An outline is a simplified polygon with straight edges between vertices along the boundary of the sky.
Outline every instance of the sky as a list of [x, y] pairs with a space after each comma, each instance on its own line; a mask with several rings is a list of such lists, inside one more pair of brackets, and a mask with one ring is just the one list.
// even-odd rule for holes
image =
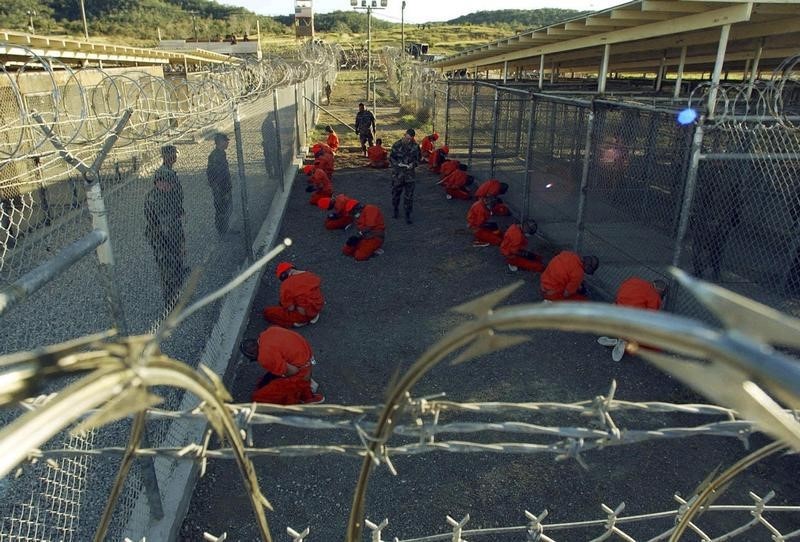
[[[623, 3], [623, 0], [507, 0], [495, 3], [489, 3], [485, 0], [407, 0], [404, 17], [406, 22], [413, 23], [431, 22], [448, 20], [477, 11], [487, 10], [487, 5], [491, 5], [491, 9], [534, 9], [548, 7], [581, 10], [599, 10]], [[256, 13], [266, 15], [289, 15], [294, 13], [294, 0], [220, 0], [224, 4], [244, 7]], [[313, 0], [314, 13], [325, 13], [341, 10], [350, 10], [350, 0]], [[388, 0], [388, 8], [373, 11], [374, 16], [390, 21], [401, 22], [401, 0]]]

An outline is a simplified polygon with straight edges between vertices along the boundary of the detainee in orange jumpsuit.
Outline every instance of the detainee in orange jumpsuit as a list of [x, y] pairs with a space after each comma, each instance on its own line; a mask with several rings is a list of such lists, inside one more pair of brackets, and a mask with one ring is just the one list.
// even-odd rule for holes
[[312, 377], [312, 367], [316, 362], [310, 344], [297, 332], [276, 326], [270, 326], [260, 334], [257, 343], [257, 361], [267, 371], [250, 398], [255, 402], [288, 405], [292, 404], [319, 403], [324, 402], [324, 396], [311, 390], [318, 388]]
[[326, 139], [326, 143], [334, 154], [337, 152], [340, 145], [339, 137], [331, 126], [327, 125], [325, 128], [325, 132], [328, 134]]
[[474, 177], [466, 173], [467, 169], [467, 165], [461, 164], [458, 169], [449, 174], [439, 182], [445, 189], [448, 199], [471, 200], [471, 195], [469, 188], [474, 182]]
[[420, 144], [421, 158], [421, 162], [427, 162], [431, 155], [435, 149], [435, 143], [439, 138], [439, 134], [435, 132], [433, 134], [425, 136], [422, 140]]
[[545, 300], [554, 301], [588, 301], [583, 284], [585, 274], [592, 275], [600, 265], [597, 257], [590, 255], [582, 257], [575, 252], [567, 251], [562, 251], [550, 261], [541, 275], [540, 284], [541, 295]]
[[317, 142], [309, 148], [312, 155], [316, 155], [320, 150], [328, 154], [333, 154], [332, 149], [325, 143], [321, 142]]
[[496, 179], [489, 179], [480, 185], [476, 190], [474, 194], [475, 198], [484, 197], [492, 197], [497, 198], [492, 209], [493, 214], [500, 216], [510, 216], [511, 213], [509, 208], [499, 197], [507, 192], [509, 185], [506, 183], [502, 183]]
[[473, 246], [478, 247], [485, 247], [491, 245], [498, 246], [502, 243], [503, 233], [495, 222], [489, 222], [492, 216], [491, 207], [492, 202], [490, 198], [482, 198], [472, 204], [467, 215], [467, 224], [470, 230], [474, 232]]
[[440, 148], [433, 151], [430, 157], [428, 162], [428, 166], [429, 170], [435, 173], [440, 173], [440, 169], [442, 164], [446, 161], [449, 152], [449, 148], [446, 144]]
[[520, 269], [536, 272], [543, 272], [544, 266], [540, 256], [532, 252], [527, 250], [528, 242], [527, 237], [536, 233], [538, 226], [534, 221], [530, 220], [522, 224], [512, 224], [506, 231], [500, 246], [501, 253], [506, 259], [507, 264], [510, 271], [515, 272]]
[[333, 155], [323, 150], [318, 150], [315, 156], [314, 166], [324, 171], [330, 177], [332, 177], [335, 169], [334, 164], [334, 159]]
[[321, 198], [317, 204], [320, 209], [329, 211], [325, 221], [325, 228], [329, 230], [344, 229], [352, 223], [353, 219], [352, 215], [344, 210], [351, 198], [343, 194], [338, 194], [332, 198]]
[[388, 153], [382, 145], [382, 138], [377, 138], [374, 145], [367, 149], [367, 156], [369, 161], [368, 166], [375, 168], [386, 168], [389, 166]]
[[321, 280], [319, 276], [309, 271], [296, 269], [294, 265], [288, 262], [280, 262], [276, 269], [276, 276], [281, 282], [279, 293], [279, 306], [272, 306], [263, 308], [263, 316], [270, 323], [284, 327], [302, 327], [310, 323], [314, 324], [318, 321], [320, 313], [324, 305], [324, 299], [321, 289]]
[[309, 205], [316, 205], [321, 198], [331, 196], [333, 192], [333, 185], [329, 176], [323, 169], [311, 165], [307, 165], [302, 169], [309, 177], [309, 184], [306, 188], [306, 192], [313, 192], [309, 200]]
[[457, 160], [445, 160], [441, 165], [439, 169], [440, 179], [443, 179], [450, 174], [455, 171], [459, 169], [461, 162]]
[[[658, 279], [651, 282], [639, 277], [630, 277], [621, 284], [617, 293], [615, 304], [627, 307], [657, 311], [661, 309], [667, 286], [665, 281]], [[613, 361], [620, 361], [624, 356], [628, 341], [621, 338], [604, 337], [598, 337], [598, 343], [613, 348], [612, 357]], [[644, 345], [640, 345], [641, 348], [658, 351], [658, 349]]]
[[342, 250], [343, 254], [354, 258], [358, 261], [364, 261], [377, 254], [381, 254], [385, 236], [385, 224], [383, 215], [378, 207], [370, 204], [364, 205], [353, 200], [349, 200], [345, 207], [346, 212], [350, 213], [353, 217], [357, 233], [349, 238]]

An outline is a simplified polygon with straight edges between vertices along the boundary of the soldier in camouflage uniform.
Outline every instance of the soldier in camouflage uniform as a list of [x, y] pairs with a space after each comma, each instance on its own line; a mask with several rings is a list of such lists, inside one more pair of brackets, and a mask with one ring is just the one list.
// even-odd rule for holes
[[412, 224], [411, 215], [413, 207], [413, 198], [415, 186], [415, 168], [420, 160], [420, 147], [414, 140], [415, 133], [414, 129], [408, 129], [401, 139], [392, 146], [389, 157], [389, 162], [393, 169], [392, 190], [393, 218], [399, 218], [399, 206], [401, 195], [403, 195], [406, 224]]
[[229, 143], [228, 135], [221, 133], [217, 133], [214, 138], [216, 148], [208, 155], [207, 176], [213, 195], [215, 214], [215, 223], [217, 231], [221, 235], [228, 231], [231, 209], [231, 193], [232, 187], [230, 171], [227, 157], [225, 152]]
[[154, 186], [146, 196], [144, 204], [144, 212], [146, 221], [145, 234], [153, 250], [155, 259], [160, 271], [161, 285], [166, 308], [170, 309], [176, 301], [183, 282], [190, 269], [184, 266], [185, 249], [185, 238], [182, 221], [184, 212], [182, 187], [175, 172], [172, 168], [177, 159], [177, 150], [172, 144], [161, 148], [163, 164], [154, 174]]

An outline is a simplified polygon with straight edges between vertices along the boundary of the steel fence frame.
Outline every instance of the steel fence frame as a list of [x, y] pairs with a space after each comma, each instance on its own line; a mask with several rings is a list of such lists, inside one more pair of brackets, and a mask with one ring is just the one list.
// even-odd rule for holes
[[[518, 218], [537, 220], [541, 235], [558, 248], [599, 255], [601, 266], [589, 283], [601, 296], [612, 300], [620, 283], [630, 276], [667, 280], [671, 285], [667, 309], [713, 321], [713, 317], [674, 285], [668, 269], [673, 265], [778, 308], [796, 314], [800, 292], [800, 248], [794, 240], [800, 218], [800, 153], [800, 135], [782, 118], [727, 111], [724, 117], [682, 125], [676, 119], [681, 103], [638, 101], [634, 95], [613, 97], [555, 94], [477, 80], [448, 80], [442, 95], [445, 109], [445, 139], [452, 155], [467, 163], [478, 180], [494, 177], [511, 185], [505, 198]], [[717, 202], [717, 216], [703, 217], [704, 209]]]

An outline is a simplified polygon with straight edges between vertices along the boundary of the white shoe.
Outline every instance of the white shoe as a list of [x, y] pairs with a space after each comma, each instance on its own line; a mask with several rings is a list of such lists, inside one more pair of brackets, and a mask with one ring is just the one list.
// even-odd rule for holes
[[384, 254], [384, 250], [381, 248], [379, 248], [375, 250], [374, 254], [376, 255], [380, 255]]
[[604, 336], [597, 338], [597, 342], [602, 345], [608, 347], [613, 347], [617, 345], [619, 341], [619, 339]]
[[446, 199], [449, 200], [453, 199], [452, 195], [448, 194], [446, 194]]
[[303, 323], [296, 322], [292, 324], [294, 328], [299, 328], [307, 326], [308, 324], [307, 322]]
[[517, 272], [519, 267], [509, 264], [507, 266], [509, 270], [509, 271], [513, 272]]
[[316, 394], [319, 387], [319, 384], [313, 378], [311, 379], [310, 380], [310, 387], [313, 394]]
[[617, 343], [614, 347], [612, 351], [612, 357], [613, 361], [618, 362], [623, 358], [627, 344], [627, 341], [619, 339]]
[[[318, 313], [315, 317], [310, 320], [311, 325], [312, 324], [316, 324], [319, 320], [320, 316], [320, 313]], [[314, 392], [317, 390], [313, 390]]]

